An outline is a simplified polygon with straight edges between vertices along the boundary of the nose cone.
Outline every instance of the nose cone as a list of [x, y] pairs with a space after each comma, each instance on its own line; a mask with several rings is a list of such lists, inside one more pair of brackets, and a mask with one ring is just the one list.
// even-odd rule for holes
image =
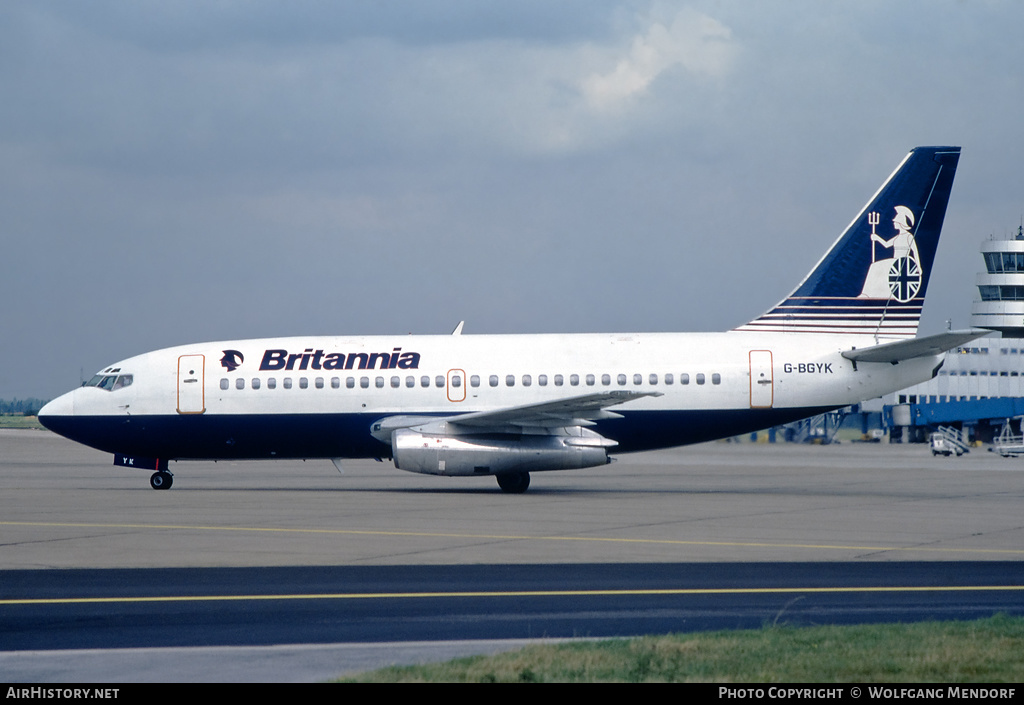
[[40, 409], [37, 417], [41, 424], [48, 429], [60, 432], [55, 426], [60, 426], [61, 420], [74, 416], [74, 399], [75, 391], [71, 391], [49, 402]]

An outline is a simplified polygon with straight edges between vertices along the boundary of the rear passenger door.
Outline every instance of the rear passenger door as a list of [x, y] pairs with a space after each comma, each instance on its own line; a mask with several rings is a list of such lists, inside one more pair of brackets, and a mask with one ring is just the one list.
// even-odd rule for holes
[[773, 404], [773, 386], [772, 352], [768, 350], [750, 350], [749, 355], [750, 395], [750, 408], [771, 408]]

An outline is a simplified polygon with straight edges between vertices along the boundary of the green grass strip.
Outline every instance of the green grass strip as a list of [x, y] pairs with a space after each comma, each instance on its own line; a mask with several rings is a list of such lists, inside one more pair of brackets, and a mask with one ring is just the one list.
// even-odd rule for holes
[[347, 678], [342, 682], [705, 682], [734, 683], [1024, 683], [1024, 618], [999, 615], [978, 621], [872, 625], [803, 627], [767, 626], [759, 630], [711, 632], [530, 646], [517, 651], [421, 666], [391, 667]]

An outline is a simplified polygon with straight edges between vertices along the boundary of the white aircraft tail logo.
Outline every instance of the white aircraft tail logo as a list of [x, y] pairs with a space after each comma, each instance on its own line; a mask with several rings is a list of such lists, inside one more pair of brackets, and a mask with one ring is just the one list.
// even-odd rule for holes
[[[895, 207], [896, 214], [892, 222], [897, 233], [888, 241], [876, 233], [875, 228], [880, 222], [880, 214], [876, 212], [869, 213], [867, 222], [871, 225], [872, 263], [867, 273], [859, 298], [892, 299], [905, 303], [913, 299], [921, 288], [923, 277], [923, 271], [917, 245], [911, 229], [915, 221], [914, 213], [907, 206], [899, 205]], [[876, 244], [884, 248], [892, 250], [892, 257], [884, 258], [877, 258], [878, 250]]]
[[[916, 333], [959, 155], [959, 147], [922, 147], [912, 150], [854, 219], [827, 253], [788, 297], [761, 316], [738, 328], [743, 331], [772, 331], [869, 335], [876, 339], [914, 338]], [[891, 218], [893, 231], [881, 223]]]

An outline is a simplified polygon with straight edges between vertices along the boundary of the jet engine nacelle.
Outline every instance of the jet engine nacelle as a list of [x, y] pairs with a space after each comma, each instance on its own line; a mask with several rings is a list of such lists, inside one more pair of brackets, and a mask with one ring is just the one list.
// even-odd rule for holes
[[460, 436], [424, 433], [405, 428], [393, 431], [391, 443], [395, 466], [403, 470], [425, 474], [455, 476], [492, 475], [505, 473], [573, 469], [604, 465], [611, 462], [606, 447], [614, 444], [598, 434], [584, 430], [583, 435], [569, 436], [554, 435], [482, 436]]

